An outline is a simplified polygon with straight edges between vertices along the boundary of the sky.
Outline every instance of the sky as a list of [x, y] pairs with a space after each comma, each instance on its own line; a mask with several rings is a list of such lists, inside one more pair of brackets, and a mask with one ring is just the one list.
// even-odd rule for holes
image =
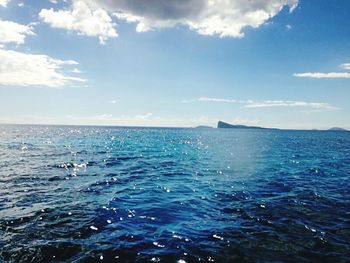
[[324, 129], [332, 127], [350, 128], [350, 0], [205, 0], [41, 0], [0, 0], [0, 123], [102, 125], [188, 127], [200, 125], [216, 126], [218, 120], [238, 124], [297, 129]]

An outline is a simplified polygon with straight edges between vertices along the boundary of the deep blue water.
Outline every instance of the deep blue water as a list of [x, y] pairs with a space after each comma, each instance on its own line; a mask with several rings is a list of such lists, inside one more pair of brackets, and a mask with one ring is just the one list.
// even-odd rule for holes
[[350, 256], [350, 132], [201, 129], [163, 129], [95, 127], [25, 126], [5, 126], [0, 126], [0, 261], [15, 262], [184, 262], [349, 262]]

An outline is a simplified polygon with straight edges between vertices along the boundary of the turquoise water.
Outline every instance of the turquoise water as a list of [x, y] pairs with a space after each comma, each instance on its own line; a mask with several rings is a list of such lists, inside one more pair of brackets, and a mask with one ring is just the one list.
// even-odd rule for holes
[[169, 129], [60, 126], [18, 126], [2, 125], [0, 129], [0, 261], [11, 262], [173, 262], [264, 262], [268, 261], [296, 262], [307, 261], [348, 262], [350, 255], [350, 132], [201, 129]]

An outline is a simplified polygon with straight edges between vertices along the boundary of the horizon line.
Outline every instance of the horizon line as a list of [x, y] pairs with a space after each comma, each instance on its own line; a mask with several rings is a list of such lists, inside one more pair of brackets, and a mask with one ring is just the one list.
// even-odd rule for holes
[[[17, 125], [22, 126], [56, 126], [79, 127], [79, 126], [86, 127], [98, 127], [121, 128], [134, 128], [167, 129], [211, 129], [230, 130], [234, 129], [251, 130], [248, 128], [219, 128], [214, 126], [206, 125], [188, 126], [189, 127], [179, 126], [149, 126], [137, 125], [133, 126], [125, 125], [101, 124], [65, 124], [53, 123], [49, 124], [41, 123], [6, 123], [0, 122], [0, 125], [4, 125], [13, 126]], [[308, 129], [302, 128], [281, 128], [271, 127], [255, 126], [251, 126], [243, 124], [232, 124], [235, 125], [240, 125], [250, 127], [256, 127], [269, 130], [293, 131], [332, 131], [331, 128], [340, 128], [346, 131], [350, 131], [346, 128], [343, 128], [338, 126], [334, 126], [327, 128], [319, 129], [321, 128], [312, 128]], [[202, 128], [201, 126], [206, 126]]]

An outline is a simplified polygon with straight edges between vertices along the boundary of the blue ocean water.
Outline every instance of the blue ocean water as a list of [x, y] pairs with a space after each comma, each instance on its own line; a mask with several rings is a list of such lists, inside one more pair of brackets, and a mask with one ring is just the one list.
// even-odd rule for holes
[[20, 126], [2, 125], [0, 129], [0, 261], [11, 262], [252, 262], [350, 262], [350, 132], [217, 129], [176, 129], [56, 126]]

